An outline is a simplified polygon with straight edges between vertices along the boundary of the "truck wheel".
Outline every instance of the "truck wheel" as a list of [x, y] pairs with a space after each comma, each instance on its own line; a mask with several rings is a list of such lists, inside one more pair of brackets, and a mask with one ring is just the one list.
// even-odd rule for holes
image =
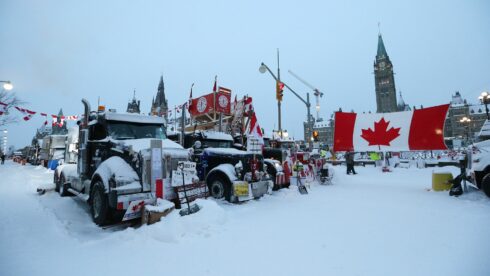
[[220, 199], [224, 197], [225, 199], [229, 201], [230, 200], [231, 192], [229, 183], [228, 183], [221, 178], [220, 177], [216, 177], [211, 180], [209, 184], [209, 192], [211, 196], [217, 199]]
[[490, 197], [490, 172], [483, 177], [483, 178], [481, 182], [481, 188], [488, 197]]
[[65, 184], [65, 178], [63, 174], [61, 174], [59, 179], [57, 183], [59, 183], [58, 186], [59, 186], [58, 191], [61, 197], [64, 197], [70, 195], [69, 191], [67, 190], [68, 186], [69, 185]]
[[60, 186], [59, 180], [56, 170], [54, 173], [53, 182], [55, 185], [55, 191], [58, 192], [59, 192]]
[[105, 192], [105, 188], [101, 181], [97, 181], [93, 186], [91, 192], [91, 212], [93, 220], [97, 225], [101, 226], [107, 223], [110, 214], [110, 209], [108, 203], [108, 198]]

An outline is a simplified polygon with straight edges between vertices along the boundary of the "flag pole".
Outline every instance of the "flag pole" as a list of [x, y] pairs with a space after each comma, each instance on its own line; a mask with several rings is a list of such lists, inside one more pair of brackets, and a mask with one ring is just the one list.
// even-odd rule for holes
[[213, 108], [214, 116], [214, 120], [216, 120], [216, 97], [217, 81], [217, 75], [215, 75], [215, 80], [213, 88]]

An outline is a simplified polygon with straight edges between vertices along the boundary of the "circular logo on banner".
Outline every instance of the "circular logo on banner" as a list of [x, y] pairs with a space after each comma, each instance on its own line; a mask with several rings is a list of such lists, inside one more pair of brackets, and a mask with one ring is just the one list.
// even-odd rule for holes
[[219, 103], [220, 107], [225, 108], [228, 106], [228, 98], [226, 96], [222, 95], [220, 95], [219, 98]]
[[200, 112], [201, 113], [205, 111], [207, 106], [207, 101], [205, 97], [201, 97], [200, 99], [199, 97], [197, 104], [197, 108], [198, 112]]

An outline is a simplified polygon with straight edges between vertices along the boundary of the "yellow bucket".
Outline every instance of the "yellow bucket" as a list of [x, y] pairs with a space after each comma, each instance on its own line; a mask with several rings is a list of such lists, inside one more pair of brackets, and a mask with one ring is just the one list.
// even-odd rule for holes
[[437, 191], [443, 191], [448, 190], [450, 189], [452, 184], [448, 182], [450, 181], [448, 180], [452, 180], [453, 178], [452, 174], [447, 172], [433, 172], [432, 175], [432, 190]]

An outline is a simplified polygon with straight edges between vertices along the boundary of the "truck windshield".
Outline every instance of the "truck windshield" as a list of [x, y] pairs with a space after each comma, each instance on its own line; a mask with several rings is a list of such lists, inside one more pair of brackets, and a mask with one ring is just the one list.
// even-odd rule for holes
[[280, 148], [283, 149], [293, 149], [294, 147], [294, 142], [281, 142], [280, 144]]
[[140, 124], [136, 123], [120, 122], [112, 121], [108, 123], [108, 135], [113, 139], [117, 140], [138, 139], [149, 138], [162, 139], [166, 138], [164, 129], [164, 125], [154, 124]]
[[209, 148], [231, 148], [233, 144], [233, 142], [232, 141], [222, 140], [205, 140], [203, 141], [202, 142], [204, 147]]

